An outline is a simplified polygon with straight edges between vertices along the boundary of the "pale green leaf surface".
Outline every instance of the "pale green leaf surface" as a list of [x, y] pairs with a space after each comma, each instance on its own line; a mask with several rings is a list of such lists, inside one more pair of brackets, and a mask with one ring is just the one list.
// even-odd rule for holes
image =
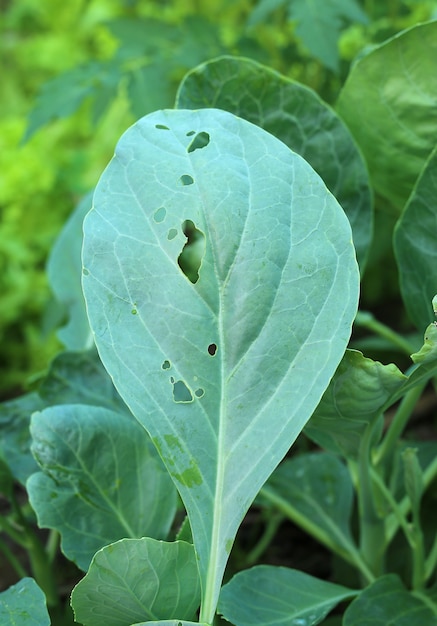
[[321, 580], [302, 572], [287, 568], [262, 565], [238, 573], [222, 588], [218, 609], [220, 614], [236, 626], [313, 626], [321, 622], [326, 615], [340, 602], [355, 596], [357, 592], [348, 588]]
[[6, 590], [0, 593], [0, 622], [2, 626], [50, 626], [50, 619], [46, 606], [46, 602], [44, 594], [35, 581], [31, 578], [24, 578], [17, 583]]
[[[396, 226], [394, 234], [394, 247], [399, 273], [400, 288], [404, 304], [412, 321], [421, 333], [434, 318], [431, 300], [437, 292], [437, 250], [436, 246], [437, 234], [437, 147], [432, 153], [425, 165], [415, 187]], [[437, 128], [434, 142], [437, 144]]]
[[437, 360], [437, 325], [432, 322], [427, 328], [424, 335], [424, 341], [423, 345], [419, 351], [411, 355], [413, 362], [420, 365], [429, 364], [427, 365], [436, 364]]
[[68, 350], [79, 350], [90, 348], [93, 340], [87, 317], [81, 284], [81, 251], [83, 239], [82, 226], [84, 216], [91, 208], [91, 194], [88, 194], [78, 205], [64, 226], [51, 251], [47, 266], [47, 273], [51, 287], [58, 302], [62, 305], [67, 317], [67, 322], [58, 332], [58, 337]]
[[403, 208], [427, 159], [437, 143], [437, 21], [418, 25], [397, 35], [376, 48], [356, 62], [341, 92], [337, 105], [337, 111], [347, 124], [362, 150], [366, 159], [374, 186], [378, 193], [387, 198], [399, 209]]
[[161, 620], [157, 621], [150, 621], [133, 624], [132, 626], [189, 626], [207, 626], [209, 625], [199, 622], [192, 622], [181, 620]]
[[167, 536], [176, 511], [176, 491], [145, 431], [135, 420], [102, 408], [79, 405], [65, 405], [46, 409], [32, 417], [31, 430], [33, 439], [32, 450], [43, 471], [32, 475], [27, 482], [29, 497], [41, 527], [54, 528], [60, 532], [63, 552], [82, 569], [86, 570], [95, 552], [105, 545], [124, 537], [140, 537], [147, 535], [160, 539]]
[[307, 160], [324, 181], [345, 211], [351, 224], [358, 262], [363, 271], [372, 235], [372, 197], [365, 163], [348, 129], [338, 115], [309, 88], [249, 59], [224, 56], [200, 65], [186, 75], [179, 88], [176, 102], [177, 108], [194, 109], [212, 107], [223, 109], [235, 114], [265, 129]]
[[134, 623], [165, 620], [189, 620], [193, 618], [200, 602], [200, 588], [195, 551], [191, 544], [180, 541], [169, 543], [147, 538], [138, 539], [125, 539], [105, 547], [95, 555], [87, 574], [73, 590], [71, 600], [76, 620], [85, 626], [129, 626]]
[[357, 597], [346, 610], [343, 621], [343, 626], [426, 626], [437, 626], [437, 617], [428, 606], [405, 589], [397, 575], [391, 574], [378, 579]]
[[281, 510], [304, 528], [311, 527], [313, 535], [330, 547], [334, 545], [337, 551], [344, 554], [356, 550], [349, 527], [353, 500], [353, 487], [347, 467], [335, 456], [327, 453], [309, 453], [285, 460], [274, 472], [261, 491], [261, 495], [278, 506]]
[[[272, 135], [222, 110], [175, 111], [153, 113], [139, 121], [120, 139], [115, 156], [98, 183], [93, 208], [85, 220], [83, 284], [91, 323], [102, 360], [130, 409], [151, 434], [183, 498], [193, 530], [207, 612], [206, 622], [211, 620], [225, 564], [239, 524], [263, 483], [290, 447], [318, 403], [346, 347], [357, 305], [358, 275], [348, 219], [312, 168]], [[189, 219], [205, 236], [205, 252], [197, 283], [190, 282], [176, 262], [186, 242], [181, 226]], [[210, 139], [206, 146], [193, 150], [193, 143], [201, 132]]]
[[305, 427], [305, 433], [325, 449], [345, 456], [354, 458], [357, 454], [362, 436], [369, 422], [374, 419], [393, 395], [406, 383], [407, 379], [394, 364], [385, 365], [363, 356], [361, 352], [347, 349], [341, 362], [311, 419]]

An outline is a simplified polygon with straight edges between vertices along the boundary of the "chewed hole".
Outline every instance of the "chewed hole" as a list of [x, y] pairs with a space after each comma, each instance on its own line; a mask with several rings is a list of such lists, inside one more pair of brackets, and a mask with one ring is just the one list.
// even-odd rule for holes
[[194, 392], [196, 397], [199, 398], [203, 397], [203, 396], [205, 392], [203, 388], [199, 388]]
[[167, 239], [170, 241], [174, 239], [177, 235], [178, 231], [176, 230], [178, 229], [172, 228], [168, 230]]
[[187, 220], [183, 223], [182, 228], [183, 232], [187, 239], [187, 240], [178, 258], [178, 264], [185, 276], [194, 284], [199, 280], [199, 272], [203, 257], [205, 253], [205, 236], [195, 225], [191, 220]]
[[193, 130], [186, 133], [187, 138], [188, 137], [191, 136], [195, 134], [195, 131]]
[[189, 153], [193, 152], [197, 149], [201, 149], [205, 147], [209, 144], [210, 140], [210, 135], [206, 132], [202, 131], [196, 135], [189, 145], [187, 149], [188, 154]]
[[215, 343], [211, 343], [208, 347], [208, 354], [211, 356], [215, 356], [215, 355], [217, 351], [217, 346]]
[[171, 368], [171, 364], [169, 360], [164, 360], [161, 366], [161, 367], [163, 370], [167, 370]]
[[82, 272], [84, 276], [88, 276], [89, 274], [89, 270], [87, 268], [83, 268]]
[[156, 124], [155, 127], [157, 129], [166, 130], [170, 130], [169, 127], [166, 126], [161, 124]]
[[166, 211], [165, 207], [159, 207], [154, 213], [153, 218], [156, 223], [159, 223], [163, 222], [166, 216]]
[[193, 401], [193, 397], [190, 391], [184, 382], [185, 381], [179, 380], [174, 383], [174, 379], [171, 379], [173, 383], [173, 396], [175, 403], [189, 403]]
[[194, 182], [194, 181], [193, 177], [187, 174], [185, 174], [180, 177], [180, 182], [183, 186], [187, 186], [193, 184]]

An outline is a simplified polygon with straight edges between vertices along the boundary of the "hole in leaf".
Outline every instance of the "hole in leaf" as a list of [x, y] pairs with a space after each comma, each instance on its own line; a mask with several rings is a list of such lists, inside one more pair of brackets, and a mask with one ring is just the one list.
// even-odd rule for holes
[[163, 370], [167, 370], [171, 368], [171, 364], [169, 360], [164, 360], [161, 367]]
[[170, 130], [169, 127], [166, 126], [161, 124], [156, 124], [155, 127], [157, 129], [166, 130]]
[[187, 150], [188, 153], [194, 152], [197, 149], [201, 149], [205, 147], [209, 144], [210, 140], [210, 135], [206, 132], [202, 131], [196, 135], [188, 147]]
[[194, 223], [190, 220], [186, 220], [182, 226], [183, 233], [188, 238], [178, 258], [178, 263], [182, 271], [189, 280], [194, 284], [199, 280], [199, 271], [205, 251], [205, 237], [203, 233], [197, 229]]
[[208, 347], [208, 354], [211, 356], [215, 356], [215, 355], [217, 351], [217, 346], [215, 343], [211, 343]]
[[204, 389], [200, 388], [194, 392], [196, 397], [199, 398], [203, 397], [204, 393]]
[[168, 232], [167, 239], [170, 241], [174, 239], [177, 235], [177, 229], [173, 228], [170, 228]]
[[82, 271], [84, 276], [88, 276], [89, 274], [89, 270], [85, 268], [84, 267]]
[[193, 401], [193, 397], [190, 390], [188, 388], [185, 383], [181, 380], [174, 382], [172, 378], [173, 386], [173, 398], [176, 403], [189, 403]]
[[163, 222], [166, 216], [166, 211], [165, 207], [159, 207], [155, 212], [153, 216], [154, 220], [156, 223], [160, 223]]
[[195, 131], [193, 130], [186, 133], [187, 138], [188, 137], [191, 136], [195, 134]]
[[193, 177], [187, 174], [185, 174], [180, 177], [180, 181], [183, 186], [187, 186], [193, 184], [194, 182], [194, 181]]

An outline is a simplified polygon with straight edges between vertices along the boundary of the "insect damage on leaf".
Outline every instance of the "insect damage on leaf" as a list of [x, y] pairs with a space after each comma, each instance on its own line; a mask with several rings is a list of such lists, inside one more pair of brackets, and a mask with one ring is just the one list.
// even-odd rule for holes
[[202, 231], [196, 228], [195, 224], [190, 220], [185, 220], [182, 226], [182, 231], [187, 239], [178, 258], [178, 264], [185, 276], [194, 284], [198, 281], [200, 268], [205, 251], [205, 236]]

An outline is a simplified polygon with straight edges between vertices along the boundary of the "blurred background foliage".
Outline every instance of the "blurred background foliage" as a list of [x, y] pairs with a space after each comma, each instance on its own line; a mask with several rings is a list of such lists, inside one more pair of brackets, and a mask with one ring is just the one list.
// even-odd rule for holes
[[[353, 60], [365, 50], [409, 26], [437, 17], [437, 0], [313, 0], [71, 0], [66, 4], [56, 0], [0, 0], [0, 61], [1, 65], [0, 132], [0, 395], [3, 400], [21, 393], [44, 368], [59, 348], [53, 329], [59, 321], [59, 313], [51, 296], [45, 271], [48, 253], [61, 227], [82, 196], [94, 186], [111, 156], [118, 137], [136, 119], [157, 108], [172, 107], [178, 83], [187, 71], [205, 60], [227, 53], [253, 58], [311, 87], [329, 103], [334, 103]], [[379, 299], [385, 287], [377, 281], [378, 270], [368, 291], [370, 301]], [[376, 264], [388, 242], [375, 240], [374, 259]], [[390, 220], [390, 210], [385, 211], [381, 220]]]

